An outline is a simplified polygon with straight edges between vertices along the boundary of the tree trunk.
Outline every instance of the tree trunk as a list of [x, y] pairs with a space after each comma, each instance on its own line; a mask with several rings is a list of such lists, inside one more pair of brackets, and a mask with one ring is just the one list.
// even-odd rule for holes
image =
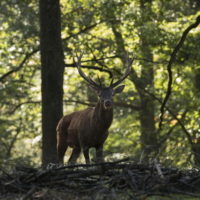
[[39, 0], [40, 12], [40, 37], [41, 59], [41, 63], [42, 67], [41, 72], [42, 84], [41, 89], [42, 87], [42, 164], [44, 168], [50, 163], [57, 163], [56, 142], [56, 127], [58, 122], [63, 114], [63, 84], [64, 62], [64, 58], [61, 39], [61, 30], [60, 7], [59, 0]]
[[198, 141], [196, 143], [192, 143], [191, 145], [191, 149], [194, 157], [194, 163], [196, 167], [200, 167], [200, 140], [198, 137]]
[[197, 90], [197, 96], [200, 96], [200, 69], [198, 68], [195, 72], [195, 86]]
[[141, 142], [143, 154], [143, 160], [146, 161], [150, 158], [157, 152], [158, 144], [155, 125], [155, 109], [154, 100], [149, 95], [144, 92], [145, 89], [150, 91], [153, 92], [154, 90], [154, 77], [153, 60], [153, 56], [150, 47], [149, 39], [149, 35], [146, 35], [145, 27], [145, 23], [149, 23], [149, 12], [151, 12], [151, 0], [141, 0], [140, 2], [141, 18], [140, 39], [141, 46], [140, 46], [142, 57], [148, 60], [148, 62], [144, 61], [141, 61], [142, 70], [141, 73], [141, 79], [138, 92], [139, 92], [141, 101], [140, 121], [141, 127]]
[[[144, 62], [142, 65], [144, 69], [142, 70], [142, 74], [143, 78], [142, 79], [142, 84], [139, 86], [143, 88], [138, 91], [140, 96], [141, 108], [139, 115], [140, 122], [141, 126], [141, 144], [143, 155], [143, 161], [145, 162], [147, 161], [158, 152], [158, 143], [157, 138], [154, 117], [155, 119], [155, 109], [154, 100], [149, 95], [144, 92], [144, 89], [149, 88], [152, 92], [154, 87], [153, 80], [154, 80], [153, 75], [153, 67], [150, 65]], [[143, 49], [143, 54], [145, 50], [146, 49]], [[148, 59], [152, 59], [149, 56]], [[146, 71], [147, 69], [147, 72], [143, 72]]]
[[[152, 93], [154, 89], [154, 71], [153, 66], [151, 63], [153, 60], [153, 58], [148, 40], [149, 35], [145, 35], [145, 30], [140, 29], [141, 53], [143, 58], [148, 59], [149, 62], [141, 61], [141, 65], [142, 69], [141, 73], [141, 77], [138, 77], [136, 72], [133, 69], [130, 77], [133, 82], [134, 83], [140, 97], [141, 109], [139, 114], [139, 118], [141, 127], [141, 149], [143, 157], [142, 158], [144, 162], [148, 162], [149, 158], [151, 158], [158, 150], [158, 144], [155, 125], [154, 115], [155, 109], [154, 100], [146, 92], [145, 94], [145, 89], [149, 89]], [[123, 38], [121, 34], [117, 29], [116, 25], [112, 23], [112, 30], [114, 34], [117, 46], [117, 55], [119, 55], [125, 66], [126, 63], [126, 53], [125, 46]], [[150, 8], [146, 8], [146, 4], [152, 3], [150, 0], [141, 0], [141, 27], [145, 26], [145, 22], [149, 20], [148, 16], [145, 10]]]

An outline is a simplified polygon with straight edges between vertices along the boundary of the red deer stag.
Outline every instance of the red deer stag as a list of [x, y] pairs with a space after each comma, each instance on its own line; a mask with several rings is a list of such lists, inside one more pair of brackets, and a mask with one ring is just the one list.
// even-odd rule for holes
[[131, 65], [133, 60], [129, 60], [125, 74], [117, 81], [113, 83], [113, 80], [109, 87], [104, 87], [100, 84], [98, 84], [91, 79], [92, 78], [87, 77], [81, 69], [81, 61], [82, 55], [77, 57], [76, 66], [81, 77], [85, 79], [96, 92], [99, 98], [97, 103], [95, 107], [90, 107], [83, 110], [74, 112], [61, 118], [58, 124], [57, 129], [57, 150], [58, 158], [59, 162], [63, 164], [64, 155], [66, 151], [68, 146], [74, 149], [73, 150], [68, 162], [70, 164], [74, 164], [79, 156], [82, 149], [85, 158], [86, 164], [90, 163], [89, 153], [89, 149], [93, 147], [96, 149], [96, 162], [104, 162], [103, 153], [103, 145], [108, 136], [108, 130], [112, 122], [113, 118], [113, 98], [114, 94], [122, 92], [125, 86], [126, 85], [122, 85], [116, 88], [115, 87], [121, 83], [129, 74], [131, 70]]

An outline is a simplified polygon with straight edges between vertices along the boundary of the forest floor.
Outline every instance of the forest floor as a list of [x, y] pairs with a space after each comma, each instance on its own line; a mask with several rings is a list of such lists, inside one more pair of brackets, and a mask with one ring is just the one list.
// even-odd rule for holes
[[111, 162], [107, 162], [100, 164], [65, 166], [59, 166], [51, 165], [46, 169], [17, 166], [10, 174], [1, 169], [0, 173], [0, 199], [5, 200], [13, 200], [17, 199], [24, 200], [30, 199], [47, 200], [110, 200], [147, 199], [152, 200], [177, 199], [200, 199], [200, 169], [182, 170], [175, 168], [166, 168], [162, 167], [157, 163], [150, 165], [144, 165], [136, 164], [127, 159]]

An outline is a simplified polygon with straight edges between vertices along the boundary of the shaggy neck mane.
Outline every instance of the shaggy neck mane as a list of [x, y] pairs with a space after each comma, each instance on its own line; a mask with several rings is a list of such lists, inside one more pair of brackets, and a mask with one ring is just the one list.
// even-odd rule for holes
[[113, 108], [107, 109], [105, 109], [103, 105], [99, 102], [101, 101], [99, 99], [95, 107], [93, 116], [95, 119], [96, 123], [100, 125], [103, 129], [108, 129], [110, 126], [112, 122], [113, 118]]

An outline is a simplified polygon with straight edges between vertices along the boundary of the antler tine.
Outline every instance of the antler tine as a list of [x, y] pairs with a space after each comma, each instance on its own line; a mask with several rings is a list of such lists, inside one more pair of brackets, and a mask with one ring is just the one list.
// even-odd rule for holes
[[130, 59], [127, 57], [127, 66], [126, 70], [124, 74], [119, 80], [114, 83], [111, 83], [114, 81], [111, 82], [110, 87], [114, 87], [113, 88], [120, 84], [130, 73], [131, 71], [131, 66], [133, 62], [134, 58]]
[[98, 75], [98, 79], [100, 87], [102, 87], [102, 85], [100, 77]]
[[79, 73], [81, 77], [85, 79], [88, 83], [97, 88], [100, 87], [100, 86], [89, 77], [87, 77], [83, 71], [81, 69], [81, 59], [83, 55], [83, 51], [80, 55], [81, 56], [76, 55], [77, 59], [77, 63], [73, 57], [75, 63], [76, 63], [77, 68]]

